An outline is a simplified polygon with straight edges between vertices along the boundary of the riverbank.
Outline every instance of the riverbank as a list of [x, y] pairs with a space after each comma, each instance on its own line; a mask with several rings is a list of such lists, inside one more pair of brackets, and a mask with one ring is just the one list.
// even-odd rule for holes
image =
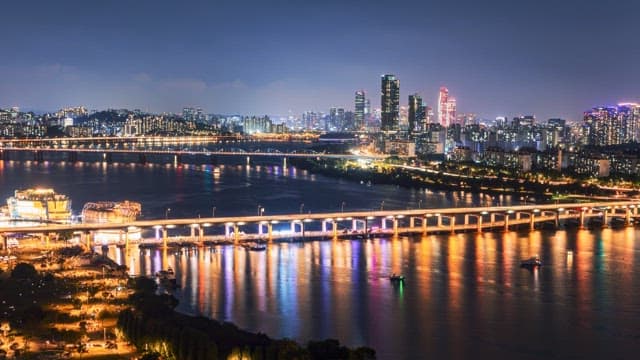
[[582, 194], [586, 196], [599, 195], [607, 195], [595, 186], [586, 186], [576, 182], [571, 182], [560, 184], [554, 184], [546, 182], [534, 182], [523, 179], [516, 179], [499, 176], [490, 177], [482, 176], [470, 176], [439, 171], [423, 171], [393, 164], [377, 164], [367, 167], [360, 166], [356, 163], [343, 160], [325, 159], [312, 159], [296, 158], [291, 160], [291, 164], [299, 168], [313, 173], [335, 178], [339, 178], [372, 185], [380, 184], [401, 186], [408, 188], [425, 188], [436, 191], [462, 191], [497, 195], [502, 194], [516, 195], [527, 199], [532, 198], [538, 201], [547, 201], [554, 197], [570, 194]]
[[1, 330], [8, 329], [1, 335], [0, 355], [31, 357], [45, 353], [52, 358], [126, 359], [139, 356], [149, 359], [224, 359], [231, 358], [272, 359], [375, 359], [375, 351], [369, 348], [350, 349], [333, 340], [310, 342], [304, 346], [287, 339], [277, 340], [262, 334], [245, 331], [228, 322], [221, 323], [216, 320], [182, 314], [175, 311], [178, 300], [166, 292], [159, 293], [156, 280], [144, 277], [129, 278], [124, 270], [108, 258], [83, 252], [81, 248], [73, 247], [41, 252], [25, 249], [15, 253], [16, 258], [13, 263], [5, 263], [0, 276], [0, 298], [10, 311], [0, 315]]

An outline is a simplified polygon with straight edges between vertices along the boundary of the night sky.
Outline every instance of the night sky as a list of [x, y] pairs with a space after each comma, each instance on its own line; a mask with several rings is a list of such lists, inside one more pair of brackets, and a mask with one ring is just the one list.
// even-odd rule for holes
[[94, 110], [109, 107], [178, 112], [185, 106], [200, 106], [210, 113], [288, 115], [310, 110], [327, 111], [332, 105], [352, 109], [355, 89], [366, 89], [374, 107], [379, 107], [380, 74], [393, 73], [401, 80], [401, 103], [406, 106], [408, 94], [419, 91], [430, 106], [436, 103], [438, 88], [444, 84], [458, 101], [458, 111], [477, 113], [485, 119], [503, 115], [535, 114], [538, 118], [561, 117], [578, 120], [582, 111], [596, 105], [640, 100], [640, 0], [554, 0], [326, 1], [262, 1], [24, 0], [2, 2], [0, 24], [0, 107], [18, 106], [35, 111], [52, 111], [64, 106], [85, 105]]

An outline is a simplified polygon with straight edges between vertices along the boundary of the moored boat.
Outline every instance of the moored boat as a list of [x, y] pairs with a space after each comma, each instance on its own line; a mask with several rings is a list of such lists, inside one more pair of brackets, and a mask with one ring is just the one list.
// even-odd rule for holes
[[542, 263], [539, 257], [537, 255], [528, 259], [522, 260], [521, 263], [521, 267], [530, 267], [528, 268], [538, 267], [542, 265]]

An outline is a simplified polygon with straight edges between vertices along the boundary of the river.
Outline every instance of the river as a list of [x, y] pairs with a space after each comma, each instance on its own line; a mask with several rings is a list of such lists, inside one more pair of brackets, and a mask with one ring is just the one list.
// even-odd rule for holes
[[[182, 288], [177, 293], [180, 311], [236, 323], [240, 328], [303, 341], [333, 337], [350, 346], [367, 345], [377, 350], [379, 359], [453, 358], [488, 357], [524, 359], [634, 357], [640, 349], [640, 248], [635, 228], [616, 230], [581, 231], [575, 230], [443, 235], [411, 238], [274, 243], [265, 252], [252, 252], [230, 246], [176, 250], [110, 250], [113, 258], [129, 266], [133, 274], [152, 274], [171, 265]], [[130, 199], [143, 203], [143, 218], [210, 216], [253, 215], [262, 206], [266, 214], [371, 209], [393, 209], [511, 204], [512, 198], [454, 192], [448, 193], [363, 184], [318, 176], [292, 168], [256, 163], [251, 165], [219, 164], [219, 172], [209, 165], [184, 166], [87, 163], [66, 164], [0, 160], [0, 198], [6, 198], [19, 188], [46, 186], [71, 197], [76, 214], [87, 201]], [[519, 267], [520, 260], [539, 253], [545, 266], [533, 272]], [[392, 272], [405, 274], [405, 285], [391, 283], [387, 277]]]

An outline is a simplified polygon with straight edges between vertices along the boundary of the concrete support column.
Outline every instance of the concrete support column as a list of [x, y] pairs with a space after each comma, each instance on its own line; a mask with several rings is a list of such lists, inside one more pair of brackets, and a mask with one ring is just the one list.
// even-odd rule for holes
[[481, 215], [480, 214], [477, 218], [477, 233], [482, 233], [482, 228], [483, 216]]
[[258, 223], [258, 234], [261, 235], [263, 234], [263, 225], [262, 223]]
[[626, 209], [625, 216], [625, 226], [631, 226], [631, 211], [628, 209]]
[[608, 211], [606, 208], [603, 212], [603, 221], [602, 226], [603, 228], [607, 228], [608, 226]]
[[440, 227], [442, 226], [442, 216], [437, 216], [437, 226]]
[[240, 235], [239, 233], [239, 229], [238, 225], [234, 224], [233, 226], [234, 236], [234, 242], [236, 245], [239, 241], [239, 237]]
[[229, 237], [231, 234], [231, 225], [229, 224], [225, 224], [225, 237]]
[[410, 217], [410, 228], [414, 228], [415, 226], [415, 219], [414, 217]]
[[580, 229], [584, 229], [585, 227], [585, 211], [583, 210], [580, 211], [579, 223], [579, 227]]
[[490, 216], [490, 223], [492, 226], [495, 222], [495, 213], [491, 213]]
[[426, 235], [427, 227], [427, 219], [428, 218], [424, 217], [422, 219], [422, 227], [423, 233], [425, 233]]
[[168, 230], [166, 228], [162, 228], [162, 234], [163, 246], [164, 248], [168, 247]]
[[386, 229], [386, 219], [384, 216], [381, 220], [381, 227], [382, 229]]
[[325, 233], [327, 232], [327, 223], [326, 221], [322, 221], [322, 232]]
[[201, 245], [204, 241], [204, 228], [200, 226], [199, 228], [198, 226], [198, 240]]
[[532, 213], [530, 215], [530, 231], [533, 231], [535, 228], [535, 215], [536, 214]]
[[560, 213], [558, 210], [555, 214], [555, 227], [558, 228], [559, 226], [560, 217]]
[[455, 232], [456, 219], [455, 215], [452, 215], [450, 218], [450, 230], [453, 235]]
[[191, 239], [194, 239], [195, 237], [195, 227], [191, 226], [190, 227], [190, 235]]
[[357, 229], [357, 221], [358, 220], [354, 219], [352, 221], [352, 231], [356, 231]]
[[332, 221], [332, 227], [333, 237], [336, 238], [337, 238], [338, 232], [337, 222], [335, 221], [336, 220]]
[[502, 216], [504, 216], [504, 231], [507, 232], [509, 231], [509, 214], [506, 213]]
[[394, 235], [397, 236], [398, 236], [398, 222], [399, 222], [397, 218], [393, 218], [393, 227]]
[[273, 239], [272, 238], [272, 224], [270, 223], [267, 224], [268, 236], [268, 240], [270, 243]]
[[292, 221], [290, 224], [290, 229], [291, 233], [295, 233], [295, 222]]
[[469, 223], [469, 216], [470, 215], [466, 214], [464, 216], [464, 225], [468, 225]]

